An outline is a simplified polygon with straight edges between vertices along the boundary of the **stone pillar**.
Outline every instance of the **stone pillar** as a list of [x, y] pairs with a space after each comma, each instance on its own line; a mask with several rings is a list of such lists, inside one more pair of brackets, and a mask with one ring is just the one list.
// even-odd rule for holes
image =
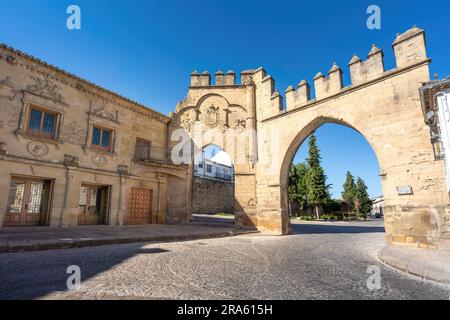
[[61, 227], [65, 228], [74, 227], [78, 226], [79, 204], [80, 188], [78, 187], [82, 184], [78, 182], [76, 178], [79, 174], [73, 169], [67, 166], [66, 171], [65, 191], [61, 221]]
[[250, 133], [249, 140], [249, 152], [248, 156], [250, 164], [256, 164], [258, 159], [257, 149], [256, 116], [255, 91], [255, 85], [251, 77], [246, 84], [246, 103], [248, 112], [247, 123], [247, 129]]
[[[6, 211], [9, 192], [10, 186], [10, 178], [9, 173], [5, 170], [1, 170], [0, 173], [0, 229], [3, 225], [4, 219], [4, 215]], [[1, 159], [0, 163], [4, 163]]]
[[117, 225], [119, 226], [123, 226], [124, 224], [124, 217], [126, 213], [124, 207], [125, 207], [126, 197], [126, 193], [125, 189], [126, 183], [126, 177], [122, 175], [120, 175], [119, 180], [118, 202], [117, 215]]
[[258, 218], [256, 212], [256, 179], [254, 174], [236, 173], [235, 176], [235, 223], [238, 227], [247, 228], [256, 228], [258, 224]]

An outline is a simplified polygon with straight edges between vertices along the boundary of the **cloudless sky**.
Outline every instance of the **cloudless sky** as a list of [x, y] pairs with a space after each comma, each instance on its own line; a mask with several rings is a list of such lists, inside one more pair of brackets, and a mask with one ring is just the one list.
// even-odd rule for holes
[[[448, 15], [450, 11], [450, 0], [329, 1], [205, 0], [164, 1], [156, 0], [2, 0], [0, 10], [0, 41], [153, 108], [165, 114], [174, 110], [176, 103], [185, 96], [189, 82], [189, 74], [196, 68], [214, 73], [218, 69], [239, 71], [262, 66], [276, 79], [276, 86], [282, 93], [290, 85], [296, 85], [302, 78], [311, 82], [317, 72], [327, 72], [335, 61], [344, 69], [345, 85], [349, 84], [347, 64], [354, 52], [364, 59], [374, 42], [385, 51], [386, 69], [395, 67], [391, 45], [397, 32], [404, 32], [415, 24], [427, 31], [428, 53], [433, 60], [430, 70], [444, 77], [450, 74], [449, 43], [450, 25]], [[378, 195], [382, 191], [376, 185], [378, 170], [371, 161], [356, 161], [363, 144], [358, 137], [338, 127], [326, 126], [318, 132], [319, 145], [323, 151], [324, 165], [329, 177], [345, 174], [346, 170], [362, 166], [360, 172], [374, 172], [373, 177], [367, 177], [371, 195]], [[80, 5], [82, 12], [82, 30], [70, 31], [66, 28], [66, 9], [71, 4]], [[366, 8], [372, 4], [380, 5], [382, 12], [382, 30], [368, 30]], [[328, 156], [328, 150], [334, 150], [337, 135], [348, 137], [346, 143], [339, 142], [339, 150], [347, 149], [347, 164], [339, 163]]]

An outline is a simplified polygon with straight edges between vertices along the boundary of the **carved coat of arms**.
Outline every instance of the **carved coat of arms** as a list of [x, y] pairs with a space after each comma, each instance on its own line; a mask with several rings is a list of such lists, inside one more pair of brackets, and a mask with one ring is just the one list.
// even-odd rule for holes
[[204, 120], [206, 125], [212, 128], [217, 126], [219, 122], [219, 108], [214, 106], [215, 105], [211, 105], [206, 111]]

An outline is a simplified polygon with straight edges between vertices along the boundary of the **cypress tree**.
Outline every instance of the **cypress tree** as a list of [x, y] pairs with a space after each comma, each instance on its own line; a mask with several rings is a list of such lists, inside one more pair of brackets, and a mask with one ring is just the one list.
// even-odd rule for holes
[[369, 213], [372, 211], [373, 203], [369, 196], [367, 186], [365, 182], [362, 178], [358, 177], [356, 185], [356, 197], [358, 205], [358, 213], [359, 217], [366, 219]]
[[307, 199], [308, 203], [314, 207], [315, 214], [317, 219], [320, 219], [320, 215], [323, 211], [323, 206], [329, 198], [329, 187], [326, 183], [327, 178], [321, 165], [320, 151], [317, 145], [317, 140], [313, 131], [309, 139], [309, 155], [307, 161], [308, 165], [307, 186], [308, 184], [307, 193]]
[[342, 192], [342, 196], [343, 200], [347, 203], [349, 211], [352, 211], [355, 204], [356, 198], [356, 187], [355, 180], [353, 176], [350, 172], [348, 172], [347, 171], [346, 180], [343, 186], [344, 191]]

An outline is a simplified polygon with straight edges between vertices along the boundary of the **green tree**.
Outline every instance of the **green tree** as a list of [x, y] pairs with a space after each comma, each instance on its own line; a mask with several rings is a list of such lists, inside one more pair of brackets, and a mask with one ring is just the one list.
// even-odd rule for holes
[[321, 160], [320, 151], [317, 145], [317, 140], [315, 136], [315, 132], [313, 132], [310, 136], [308, 141], [309, 151], [308, 157], [306, 161], [307, 161], [307, 165], [311, 168], [320, 167], [321, 165]]
[[307, 197], [308, 193], [308, 177], [309, 169], [307, 164], [305, 163], [300, 163], [296, 165], [297, 169], [297, 170], [299, 178], [299, 186], [298, 190], [299, 194], [299, 204], [302, 210], [307, 210], [308, 206], [308, 201]]
[[343, 186], [344, 191], [342, 193], [342, 197], [345, 202], [347, 205], [350, 212], [353, 211], [356, 199], [356, 187], [355, 180], [353, 176], [350, 172], [347, 172], [346, 179], [346, 180]]
[[372, 211], [373, 203], [369, 196], [367, 186], [365, 182], [362, 178], [358, 177], [356, 185], [356, 201], [358, 205], [357, 211], [359, 217], [366, 219], [369, 213]]
[[327, 178], [321, 165], [320, 151], [317, 145], [317, 140], [313, 131], [309, 139], [309, 155], [307, 161], [308, 167], [307, 182], [307, 199], [308, 203], [314, 207], [314, 211], [318, 220], [323, 212], [323, 206], [329, 198], [329, 190], [330, 186], [326, 182]]
[[308, 168], [305, 163], [299, 163], [299, 164], [291, 166], [289, 174], [289, 186], [288, 190], [289, 194], [289, 204], [297, 204], [301, 210], [307, 210], [307, 180]]
[[300, 198], [299, 183], [300, 179], [297, 168], [296, 166], [292, 164], [290, 168], [289, 175], [289, 181], [288, 194], [290, 209], [290, 213], [292, 214], [291, 204], [298, 204], [300, 200]]

